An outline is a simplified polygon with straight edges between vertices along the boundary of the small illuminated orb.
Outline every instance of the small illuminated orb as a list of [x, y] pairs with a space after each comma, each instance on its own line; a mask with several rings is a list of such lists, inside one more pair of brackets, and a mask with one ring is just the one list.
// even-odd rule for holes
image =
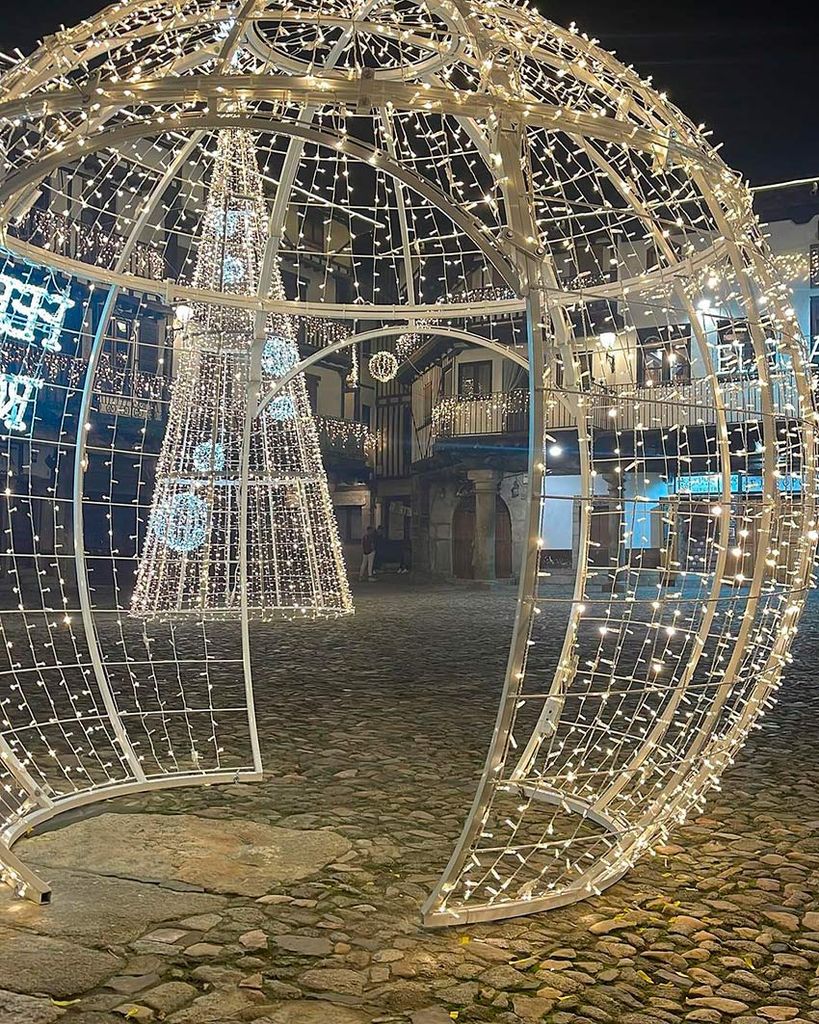
[[183, 326], [187, 325], [190, 322], [194, 315], [193, 307], [184, 303], [177, 306], [174, 311], [174, 316], [177, 322]]
[[194, 448], [191, 456], [194, 468], [199, 472], [222, 471], [225, 467], [225, 449], [223, 444], [219, 442], [203, 441]]
[[368, 363], [370, 373], [375, 380], [385, 383], [394, 380], [398, 370], [398, 362], [395, 356], [390, 352], [382, 350], [373, 354]]
[[245, 279], [246, 273], [246, 267], [244, 262], [236, 256], [229, 255], [225, 257], [223, 264], [223, 278], [224, 284], [229, 286], [239, 284]]
[[155, 509], [149, 529], [172, 550], [182, 552], [192, 552], [203, 544], [207, 535], [208, 507], [203, 498], [191, 493], [175, 494]]
[[298, 349], [293, 341], [280, 335], [271, 335], [265, 342], [262, 355], [262, 368], [269, 375], [276, 378], [281, 378], [293, 368], [298, 362]]
[[271, 419], [282, 422], [295, 418], [296, 414], [296, 409], [295, 404], [291, 396], [287, 395], [279, 395], [274, 397], [267, 408], [267, 412]]
[[248, 229], [249, 211], [245, 210], [230, 210], [214, 209], [208, 215], [208, 225], [210, 230], [218, 236], [222, 236], [226, 238], [234, 238], [240, 231]]

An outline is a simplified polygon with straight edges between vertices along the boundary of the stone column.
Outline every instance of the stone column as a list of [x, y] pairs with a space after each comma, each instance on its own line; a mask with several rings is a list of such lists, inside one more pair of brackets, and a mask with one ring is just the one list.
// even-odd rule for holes
[[474, 580], [494, 580], [496, 576], [495, 555], [496, 506], [499, 475], [497, 470], [469, 470], [468, 477], [474, 484], [475, 500], [475, 525], [473, 553]]

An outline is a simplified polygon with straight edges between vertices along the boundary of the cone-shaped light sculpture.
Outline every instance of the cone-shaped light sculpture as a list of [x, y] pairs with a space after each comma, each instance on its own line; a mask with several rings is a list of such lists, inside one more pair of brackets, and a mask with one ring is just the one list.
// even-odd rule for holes
[[[340, 542], [304, 376], [299, 374], [252, 422], [248, 452], [244, 441], [255, 317], [252, 312], [214, 305], [197, 305], [188, 310], [166, 432], [158, 461], [155, 490], [132, 603], [134, 615], [157, 617], [197, 616], [219, 618], [238, 616], [244, 606], [250, 619], [333, 616], [353, 611]], [[242, 130], [220, 130], [201, 231], [193, 280], [195, 287], [243, 295], [257, 293], [267, 235], [266, 209], [252, 134]], [[262, 393], [297, 363], [296, 324], [291, 316], [271, 316], [267, 321], [261, 361]], [[247, 530], [242, 530], [242, 468], [247, 455]], [[267, 291], [276, 298], [285, 298], [277, 266]], [[246, 538], [246, 603], [241, 600], [243, 576], [240, 566], [243, 534]]]

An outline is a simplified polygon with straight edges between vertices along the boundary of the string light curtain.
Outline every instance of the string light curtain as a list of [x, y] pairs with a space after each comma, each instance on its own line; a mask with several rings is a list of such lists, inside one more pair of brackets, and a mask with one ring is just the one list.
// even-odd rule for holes
[[[182, 320], [179, 362], [167, 429], [157, 469], [156, 486], [132, 605], [135, 615], [235, 616], [241, 612], [241, 503], [243, 443], [251, 381], [254, 313], [226, 306], [198, 303], [177, 311]], [[350, 592], [304, 375], [297, 375], [252, 422], [247, 479], [247, 612], [252, 618], [333, 616], [353, 611]], [[193, 277], [194, 288], [247, 296], [257, 291], [267, 236], [267, 215], [252, 134], [242, 130], [219, 131]], [[262, 385], [268, 387], [294, 367], [299, 359], [295, 319], [287, 314], [267, 317], [260, 369]], [[285, 298], [278, 264], [273, 267], [271, 295]]]

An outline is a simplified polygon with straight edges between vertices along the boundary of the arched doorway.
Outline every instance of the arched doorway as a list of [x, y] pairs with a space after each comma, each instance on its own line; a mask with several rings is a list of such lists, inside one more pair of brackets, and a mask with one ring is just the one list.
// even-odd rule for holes
[[[452, 528], [452, 557], [453, 577], [460, 579], [475, 579], [473, 559], [475, 536], [475, 494], [462, 495], [453, 513]], [[508, 507], [501, 496], [496, 495], [495, 534], [495, 578], [503, 579], [512, 577], [512, 535], [511, 518]]]

